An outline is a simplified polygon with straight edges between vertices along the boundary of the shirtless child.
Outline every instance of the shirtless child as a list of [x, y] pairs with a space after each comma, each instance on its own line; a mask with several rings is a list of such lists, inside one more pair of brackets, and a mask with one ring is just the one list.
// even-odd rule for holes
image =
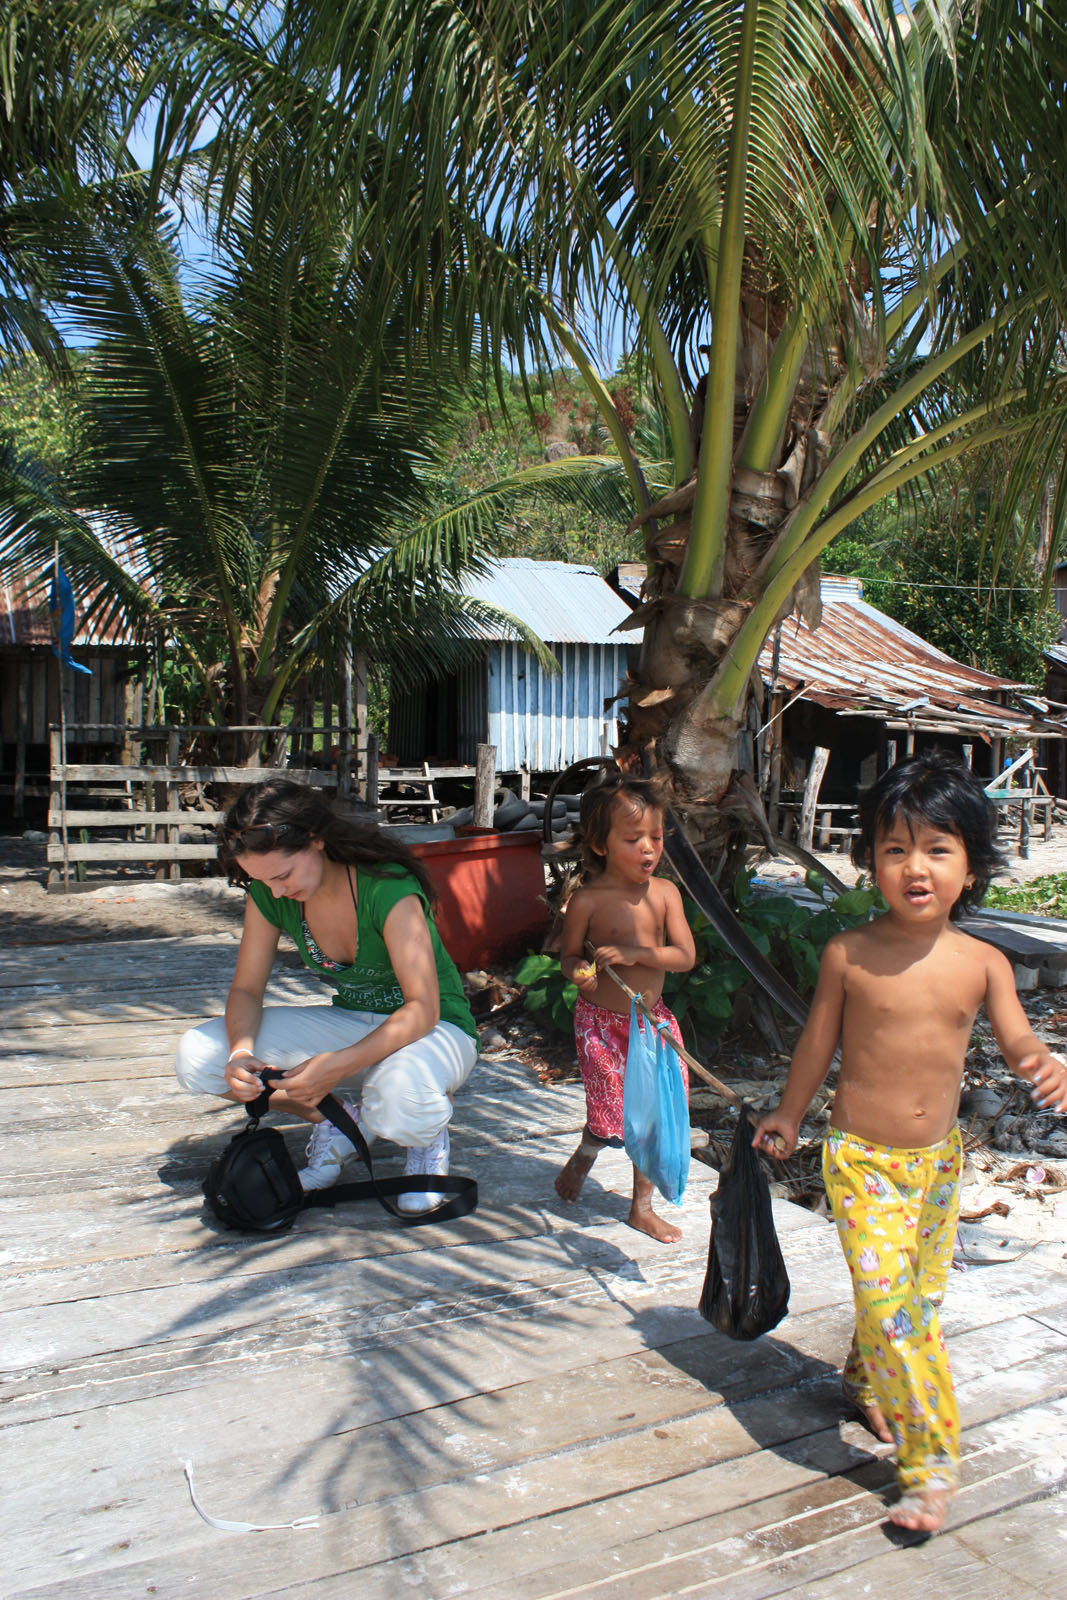
[[[620, 775], [584, 792], [578, 833], [583, 847], [583, 880], [567, 905], [561, 947], [561, 969], [580, 989], [574, 1016], [576, 1047], [586, 1095], [587, 1119], [581, 1143], [557, 1177], [555, 1186], [562, 1199], [574, 1203], [595, 1159], [605, 1145], [620, 1147], [623, 1142], [623, 1083], [629, 1033], [630, 1001], [621, 988], [602, 970], [610, 964], [681, 1044], [677, 1021], [661, 1000], [664, 973], [689, 971], [695, 963], [695, 947], [676, 886], [653, 875], [663, 853], [663, 808], [652, 784]], [[664, 1243], [677, 1243], [683, 1235], [652, 1210], [653, 1183], [635, 1167], [629, 1225]], [[587, 941], [595, 948], [591, 958], [586, 954]]]
[[956, 1119], [966, 1054], [976, 1013], [983, 1004], [1009, 1067], [1030, 1082], [1038, 1106], [1067, 1111], [1067, 1069], [1034, 1034], [1017, 997], [1011, 966], [1001, 953], [954, 926], [962, 911], [978, 904], [999, 865], [993, 808], [970, 771], [943, 755], [932, 753], [898, 763], [862, 796], [854, 862], [872, 871], [889, 910], [867, 925], [835, 936], [826, 947], [808, 1020], [795, 1051], [780, 1105], [759, 1123], [753, 1142], [783, 1160], [794, 1153], [801, 1121], [840, 1043], [841, 1068], [822, 1160], [826, 1191], [853, 1281], [856, 1327], [842, 1386], [878, 1438], [895, 1444], [900, 1497], [889, 1512], [891, 1522], [927, 1534], [941, 1528], [959, 1469], [959, 1416], [938, 1316], [950, 1268], [959, 1206], [962, 1147]]

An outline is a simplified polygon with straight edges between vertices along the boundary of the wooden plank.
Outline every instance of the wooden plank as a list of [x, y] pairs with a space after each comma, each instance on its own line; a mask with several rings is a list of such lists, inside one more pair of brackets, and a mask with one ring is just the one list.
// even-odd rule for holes
[[[940, 1536], [936, 1541], [887, 1550], [820, 1580], [818, 1600], [856, 1600], [857, 1595], [882, 1596], [891, 1594], [894, 1600], [944, 1600], [1011, 1600], [1011, 1592], [1003, 1587], [1003, 1579], [969, 1551], [960, 1539], [950, 1534]], [[1051, 1600], [1052, 1591], [1026, 1587], [1027, 1600]]]
[[[77, 944], [46, 944], [5, 949], [0, 967], [0, 989], [39, 982], [52, 983], [59, 981], [74, 988], [123, 974], [124, 981], [135, 981], [148, 988], [157, 983], [161, 972], [189, 971], [205, 975], [205, 964], [213, 964], [220, 970], [232, 965], [235, 942], [239, 942], [240, 930], [236, 927], [219, 932], [145, 939], [88, 940]], [[243, 891], [233, 890], [234, 903], [243, 898]]]
[[474, 813], [474, 825], [480, 827], [491, 827], [493, 819], [497, 753], [496, 746], [488, 743], [479, 743], [477, 747], [477, 766], [475, 778]]
[[137, 767], [109, 764], [60, 764], [53, 774], [56, 779], [66, 778], [69, 783], [108, 780], [125, 784], [132, 782], [219, 782], [237, 785], [261, 783], [269, 778], [283, 776], [288, 780], [322, 788], [336, 788], [336, 774], [312, 769], [290, 768], [283, 769], [224, 766], [150, 764]]
[[1040, 936], [1029, 930], [1024, 930], [1014, 925], [990, 921], [977, 917], [960, 919], [960, 928], [976, 937], [995, 946], [1019, 964], [1030, 966], [1036, 965], [1067, 966], [1067, 946], [1061, 935], [1050, 938]]
[[[310, 1216], [282, 1238], [241, 1237], [206, 1225], [198, 1188], [203, 1165], [241, 1120], [236, 1109], [183, 1096], [170, 1078], [169, 1056], [186, 1015], [228, 985], [234, 938], [152, 941], [115, 964], [111, 944], [21, 951], [2, 993], [20, 1024], [5, 1032], [4, 1080], [12, 1108], [0, 1124], [5, 1175], [0, 1216], [8, 1269], [0, 1286], [8, 1454], [18, 1464], [0, 1510], [8, 1600], [119, 1600], [149, 1592], [238, 1600], [284, 1592], [327, 1600], [392, 1600], [415, 1589], [431, 1600], [462, 1594], [489, 1600], [675, 1600], [679, 1595], [844, 1600], [844, 1587], [904, 1599], [923, 1571], [947, 1600], [1055, 1594], [1057, 1544], [1050, 1539], [1029, 1580], [1003, 1539], [1032, 1496], [1055, 1493], [1067, 1413], [1067, 1273], [1033, 1252], [1021, 1261], [953, 1275], [944, 1315], [965, 1425], [965, 1482], [947, 1535], [918, 1552], [887, 1543], [881, 1495], [892, 1469], [857, 1423], [844, 1422], [837, 1367], [851, 1331], [850, 1285], [832, 1225], [782, 1201], [774, 1209], [794, 1288], [790, 1318], [767, 1339], [739, 1346], [712, 1333], [697, 1314], [713, 1171], [696, 1172], [680, 1212], [685, 1243], [668, 1251], [624, 1226], [631, 1174], [624, 1152], [603, 1155], [575, 1208], [561, 1205], [551, 1184], [583, 1118], [581, 1088], [541, 1086], [515, 1061], [483, 1065], [457, 1098], [452, 1165], [477, 1173], [483, 1201], [476, 1215], [437, 1229], [398, 1232], [382, 1212]], [[226, 1538], [200, 1521], [189, 1500], [180, 1463], [193, 1459], [201, 1501], [216, 1515], [279, 1522], [319, 1512], [319, 1527]], [[999, 1538], [971, 1542], [968, 1530], [996, 1525]], [[286, 970], [278, 985], [309, 986], [310, 977]], [[291, 1124], [287, 1136], [297, 1151], [306, 1131]]]
[[[8, 1016], [14, 1025], [26, 1028], [49, 1029], [74, 1023], [143, 1019], [151, 1034], [157, 1021], [180, 1017], [195, 1019], [222, 1013], [229, 986], [229, 974], [197, 984], [161, 986], [158, 993], [150, 997], [140, 992], [72, 995], [61, 982], [46, 988], [24, 988], [9, 990]], [[294, 989], [292, 982], [300, 982], [294, 973], [293, 980], [278, 979], [276, 993], [294, 1003], [315, 1003], [317, 999], [327, 1000], [329, 992], [320, 984], [311, 1000], [305, 983]]]
[[[581, 1595], [583, 1600], [673, 1600], [680, 1595], [721, 1596], [726, 1600], [759, 1600], [772, 1595], [795, 1594], [806, 1599], [836, 1592], [830, 1584], [870, 1563], [877, 1564], [880, 1581], [869, 1593], [897, 1595], [892, 1575], [903, 1552], [887, 1544], [882, 1493], [891, 1478], [891, 1468], [865, 1465], [784, 1491], [771, 1473], [765, 1496], [738, 1494], [732, 1506], [724, 1506], [703, 1482], [703, 1505], [694, 1503], [693, 1481], [673, 1481], [660, 1506], [660, 1525], [643, 1533], [633, 1512], [633, 1496], [624, 1497], [625, 1509], [591, 1527], [577, 1515], [555, 1517], [537, 1538], [541, 1555], [556, 1554], [557, 1561], [512, 1577], [496, 1576], [483, 1586], [463, 1591], [477, 1600], [555, 1600]], [[973, 1454], [964, 1463], [964, 1485], [953, 1507], [952, 1521], [965, 1521], [989, 1509], [1024, 1502], [1043, 1483], [1041, 1468], [1004, 1452], [992, 1457]], [[361, 1594], [370, 1600], [384, 1591], [361, 1584]], [[393, 1564], [393, 1583], [402, 1581], [404, 1565]], [[972, 1575], [979, 1582], [983, 1564], [971, 1559]], [[327, 1585], [323, 1599], [339, 1592]]]
[[30, 1080], [37, 1089], [77, 1085], [83, 1088], [93, 1084], [122, 1083], [142, 1083], [148, 1080], [167, 1081], [171, 1074], [170, 1062], [183, 1028], [176, 1028], [167, 1048], [167, 1036], [161, 1032], [157, 1036], [161, 1054], [155, 1059], [146, 1057], [143, 1045], [124, 1058], [109, 1051], [98, 1058], [83, 1059], [75, 1066], [68, 1061], [21, 1055], [0, 1060], [0, 1093], [6, 1090], [22, 1093]]
[[379, 777], [381, 783], [435, 780], [452, 777], [475, 777], [477, 769], [473, 766], [431, 766], [427, 764], [417, 768], [408, 768], [379, 766]]
[[978, 1556], [988, 1568], [992, 1568], [1000, 1587], [999, 1592], [1008, 1597], [1048, 1596], [1050, 1600], [1060, 1600], [1064, 1592], [1064, 1530], [1067, 1525], [1067, 1500], [1062, 1493], [1050, 1501], [1044, 1497], [982, 1520], [973, 1519], [955, 1537], [953, 1542], [972, 1557]]
[[1014, 773], [1029, 763], [1033, 761], [1033, 749], [1029, 746], [1022, 754], [1012, 760], [1010, 764], [988, 781], [984, 787], [986, 793], [992, 796], [999, 789], [1007, 783]]
[[[68, 844], [66, 855], [67, 861], [149, 861], [216, 860], [218, 852], [217, 842], [175, 844], [150, 842], [130, 839], [125, 841], [76, 842]], [[49, 842], [46, 848], [46, 860], [51, 862], [64, 860], [63, 850]]]
[[[793, 1592], [810, 1600], [826, 1579], [887, 1551], [882, 1500], [890, 1469], [826, 1433], [783, 1438], [773, 1452], [739, 1436], [741, 1455], [713, 1461], [699, 1454], [691, 1471], [674, 1470], [679, 1428], [637, 1430], [620, 1446], [580, 1449], [573, 1474], [561, 1474], [558, 1460], [532, 1458], [520, 1467], [481, 1470], [482, 1433], [454, 1431], [447, 1411], [426, 1435], [416, 1414], [404, 1419], [414, 1431], [396, 1436], [409, 1470], [397, 1478], [395, 1448], [383, 1472], [362, 1454], [388, 1431], [347, 1433], [322, 1461], [276, 1454], [264, 1439], [257, 1454], [236, 1455], [226, 1448], [234, 1423], [216, 1433], [221, 1444], [196, 1463], [200, 1499], [214, 1514], [256, 1520], [318, 1513], [318, 1531], [298, 1540], [285, 1533], [263, 1533], [254, 1540], [213, 1540], [205, 1563], [205, 1529], [196, 1527], [185, 1498], [174, 1493], [150, 1523], [147, 1484], [126, 1479], [121, 1470], [122, 1440], [103, 1457], [93, 1431], [74, 1442], [70, 1477], [94, 1482], [94, 1503], [67, 1535], [94, 1568], [81, 1578], [78, 1596], [133, 1594], [181, 1572], [183, 1594], [217, 1600], [289, 1589], [325, 1600], [358, 1592], [366, 1600], [391, 1600], [419, 1582], [426, 1595], [465, 1594], [487, 1600], [563, 1600], [580, 1594], [594, 1600], [672, 1600], [686, 1592], [745, 1600]], [[983, 1463], [956, 1503], [972, 1513], [1025, 1502], [1039, 1477], [1032, 1465], [1004, 1451]], [[50, 1505], [43, 1481], [26, 1484], [24, 1507]], [[190, 1430], [179, 1423], [167, 1438], [179, 1460]], [[260, 1386], [252, 1377], [248, 1405], [261, 1416]], [[812, 1448], [830, 1452], [816, 1466], [805, 1459]], [[651, 1462], [666, 1474], [649, 1481], [643, 1469]], [[125, 1528], [124, 1550], [114, 1552], [115, 1529]], [[699, 1425], [693, 1426], [690, 1449], [700, 1452]], [[24, 1560], [25, 1534], [12, 1549]], [[38, 1571], [51, 1550], [32, 1556]], [[137, 1420], [118, 1413], [120, 1428]], [[290, 1491], [290, 1469], [302, 1480]], [[35, 1587], [34, 1595], [64, 1591]]]
[[[101, 810], [66, 810], [66, 820], [68, 827], [148, 827], [163, 823], [177, 823], [192, 826], [214, 826], [226, 816], [224, 811], [181, 808], [172, 810], [154, 811], [129, 807], [121, 809]], [[62, 814], [49, 812], [48, 827], [58, 827], [62, 820]]]
[[[483, 1444], [492, 1448], [484, 1429], [471, 1429], [443, 1408], [431, 1419], [414, 1412], [403, 1419], [409, 1468], [399, 1482], [389, 1473], [405, 1443], [403, 1428], [384, 1423], [351, 1432], [334, 1444], [323, 1438], [324, 1458], [295, 1466], [300, 1482], [287, 1485], [267, 1466], [273, 1451], [265, 1438], [258, 1481], [247, 1457], [224, 1448], [212, 1458], [198, 1457], [198, 1489], [205, 1503], [223, 1515], [264, 1517], [263, 1504], [275, 1505], [271, 1520], [283, 1520], [293, 1506], [324, 1510], [326, 1526], [340, 1513], [345, 1543], [358, 1550], [357, 1566], [373, 1568], [410, 1555], [421, 1525], [432, 1544], [450, 1546], [455, 1578], [467, 1578], [465, 1552], [454, 1548], [458, 1540], [495, 1535], [495, 1573], [500, 1574], [501, 1530], [528, 1532], [537, 1513], [576, 1521], [572, 1503], [574, 1486], [550, 1459], [503, 1466], [480, 1460]], [[624, 1440], [578, 1450], [588, 1486], [582, 1499], [619, 1494], [618, 1486], [633, 1482], [635, 1461], [661, 1455], [665, 1470], [685, 1431], [696, 1471], [707, 1462], [700, 1454], [699, 1421], [670, 1430], [671, 1442], [660, 1441], [653, 1430], [635, 1430]], [[719, 1484], [704, 1474], [704, 1488], [721, 1500], [739, 1488], [750, 1496], [802, 1488], [814, 1475], [795, 1462], [762, 1458], [763, 1484], [757, 1483], [758, 1446], [742, 1439], [735, 1426], [738, 1447], [751, 1459], [731, 1474], [718, 1471]], [[104, 1527], [82, 1514], [67, 1536], [96, 1554], [120, 1518], [105, 1516], [122, 1476], [78, 1440], [71, 1465], [78, 1477], [94, 1464]], [[130, 1485], [125, 1492], [125, 1522], [140, 1553], [163, 1539], [197, 1538], [185, 1495], [165, 1510], [159, 1528], [145, 1526], [145, 1489]], [[219, 1549], [222, 1566], [213, 1572], [221, 1594], [262, 1592], [253, 1587], [234, 1591], [233, 1581], [264, 1582], [255, 1551]], [[331, 1574], [338, 1556], [315, 1539], [308, 1579]], [[268, 1558], [278, 1564], [278, 1580], [288, 1577], [298, 1552], [275, 1548]], [[134, 1417], [120, 1416], [117, 1452], [131, 1436]], [[829, 1437], [842, 1467], [856, 1458]], [[263, 1404], [265, 1385], [253, 1384], [251, 1402]], [[475, 1555], [474, 1581], [490, 1574]], [[42, 1487], [37, 1480], [26, 1486], [24, 1504]], [[254, 1563], [254, 1572], [241, 1574], [241, 1561]], [[26, 1543], [22, 1538], [13, 1548], [17, 1559]], [[533, 1546], [521, 1564], [538, 1558]], [[718, 1413], [726, 1427], [732, 1423], [728, 1412]], [[712, 1436], [705, 1447], [715, 1451], [717, 1441]]]

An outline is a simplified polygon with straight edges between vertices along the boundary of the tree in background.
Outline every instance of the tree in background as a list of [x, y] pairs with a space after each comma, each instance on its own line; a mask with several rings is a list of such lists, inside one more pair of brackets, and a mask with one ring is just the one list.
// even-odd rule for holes
[[58, 484], [68, 481], [79, 450], [80, 425], [76, 397], [77, 377], [85, 366], [77, 351], [69, 355], [71, 381], [61, 382], [47, 363], [27, 354], [8, 361], [0, 371], [0, 428], [10, 441], [12, 453], [17, 458], [33, 458]]
[[622, 514], [623, 497], [605, 500], [603, 462], [585, 490], [571, 474], [554, 491], [551, 464], [459, 497], [440, 468], [433, 433], [452, 398], [440, 367], [422, 378], [408, 330], [385, 315], [388, 302], [371, 261], [353, 265], [346, 247], [286, 214], [254, 229], [231, 224], [223, 255], [197, 294], [181, 281], [169, 228], [72, 209], [49, 245], [51, 276], [96, 342], [83, 354], [79, 404], [83, 445], [69, 469], [66, 496], [25, 469], [10, 472], [5, 550], [10, 559], [40, 573], [49, 563], [54, 539], [91, 620], [121, 625], [148, 641], [164, 641], [175, 656], [174, 685], [219, 724], [272, 723], [303, 675], [337, 667], [346, 648], [362, 649], [403, 685], [452, 668], [478, 648], [478, 624], [501, 621], [548, 662], [544, 649], [517, 621], [464, 596], [461, 579], [497, 550], [501, 519], [526, 496], [555, 492]]
[[[373, 167], [341, 194], [332, 190], [314, 149], [296, 136], [309, 107], [293, 105], [239, 166], [220, 168], [195, 148], [199, 115], [224, 111], [228, 62], [253, 41], [259, 85], [288, 70], [269, 40], [277, 14], [268, 6], [106, 6], [98, 13], [74, 0], [60, 8], [71, 37], [62, 49], [32, 11], [18, 8], [4, 83], [20, 114], [7, 129], [4, 245], [22, 273], [25, 305], [52, 303], [96, 344], [83, 360], [78, 401], [83, 440], [75, 459], [37, 423], [13, 412], [0, 452], [0, 532], [5, 558], [39, 579], [56, 543], [93, 620], [174, 648], [173, 683], [210, 718], [238, 723], [273, 720], [300, 676], [362, 646], [401, 683], [454, 666], [472, 650], [479, 621], [505, 622], [550, 664], [523, 626], [462, 596], [460, 579], [505, 544], [520, 509], [546, 497], [587, 517], [625, 518], [616, 462], [562, 474], [548, 461], [466, 489], [449, 479], [435, 436], [456, 400], [454, 338], [438, 329], [432, 345], [402, 314], [406, 284], [368, 238], [376, 185]], [[168, 194], [213, 216], [220, 192], [226, 201], [211, 274], [181, 273], [177, 238], [154, 197]], [[124, 148], [138, 114], [151, 96], [157, 145], [150, 171], [136, 174]]]
[[[83, 208], [112, 204], [112, 187], [133, 168], [125, 143], [147, 106], [161, 110], [158, 149], [192, 147], [203, 106], [194, 88], [175, 99], [166, 88], [174, 63], [176, 10], [140, 0], [11, 0], [4, 11], [3, 47], [0, 51], [0, 365], [6, 355], [32, 352], [57, 371], [65, 367], [65, 342], [52, 314], [58, 287], [49, 270], [51, 230], [75, 195]], [[203, 34], [216, 31], [205, 13]]]
[[[532, 488], [543, 463], [575, 462], [574, 473], [587, 479], [599, 461], [607, 475], [618, 477], [619, 458], [578, 371], [564, 367], [540, 374], [528, 408], [518, 377], [508, 382], [506, 411], [493, 394], [458, 395], [454, 412], [445, 417], [444, 455], [455, 500], [517, 473], [526, 473]], [[557, 496], [529, 494], [520, 514], [514, 510], [498, 528], [500, 554], [592, 564], [605, 576], [622, 561], [643, 560], [644, 547], [639, 531], [627, 529], [617, 511], [614, 517], [596, 505], [561, 502]], [[648, 480], [659, 481], [665, 452], [657, 410], [625, 363], [608, 381], [608, 388]], [[561, 467], [560, 482], [565, 481], [567, 469]]]
[[997, 575], [990, 580], [991, 553], [984, 534], [991, 492], [981, 479], [974, 483], [959, 470], [941, 473], [936, 492], [899, 506], [893, 499], [873, 508], [827, 549], [825, 570], [861, 577], [866, 600], [956, 659], [1021, 683], [1041, 687], [1047, 671], [1043, 651], [1059, 640], [1062, 620], [1040, 577], [1033, 529], [1023, 526], [1003, 552]]

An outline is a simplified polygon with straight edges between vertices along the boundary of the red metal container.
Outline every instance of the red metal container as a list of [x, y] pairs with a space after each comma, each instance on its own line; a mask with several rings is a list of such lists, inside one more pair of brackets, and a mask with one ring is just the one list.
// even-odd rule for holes
[[438, 896], [435, 918], [444, 946], [461, 971], [507, 962], [540, 945], [548, 920], [540, 830], [517, 833], [482, 832], [452, 839], [415, 842], [410, 848], [424, 865]]

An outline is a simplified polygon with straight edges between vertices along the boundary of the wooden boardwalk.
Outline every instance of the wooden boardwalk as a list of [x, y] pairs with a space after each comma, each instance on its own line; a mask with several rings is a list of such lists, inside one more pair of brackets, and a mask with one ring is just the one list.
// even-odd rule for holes
[[[3, 1300], [0, 1327], [4, 1380], [0, 1585], [6, 1597], [358, 1600], [561, 1600], [885, 1596], [898, 1600], [1060, 1600], [1067, 1591], [1067, 1271], [1061, 1246], [953, 1276], [946, 1318], [964, 1418], [964, 1482], [945, 1535], [911, 1546], [888, 1534], [880, 1495], [892, 1472], [838, 1402], [837, 1369], [850, 1333], [849, 1285], [830, 1224], [785, 1203], [776, 1212], [793, 1284], [791, 1316], [771, 1337], [743, 1346], [714, 1334], [694, 1310], [704, 1275], [712, 1171], [697, 1164], [682, 1213], [685, 1245], [663, 1249], [623, 1226], [629, 1172], [622, 1155], [604, 1155], [578, 1207], [558, 1204], [551, 1181], [583, 1121], [580, 1090], [543, 1088], [518, 1063], [481, 1064], [456, 1106], [453, 1165], [480, 1178], [479, 1213], [451, 1226], [399, 1232], [377, 1208], [311, 1216], [279, 1240], [233, 1237], [206, 1224], [198, 1187], [204, 1164], [240, 1122], [234, 1110], [194, 1102], [176, 1090], [169, 1060], [181, 1029], [222, 1005], [236, 943], [224, 936], [12, 949], [3, 957]], [[250, 1524], [302, 1524], [258, 1532], [220, 1532], [196, 1511], [185, 1475], [187, 1461], [206, 1514]], [[275, 994], [305, 995], [311, 980], [283, 968]]]

